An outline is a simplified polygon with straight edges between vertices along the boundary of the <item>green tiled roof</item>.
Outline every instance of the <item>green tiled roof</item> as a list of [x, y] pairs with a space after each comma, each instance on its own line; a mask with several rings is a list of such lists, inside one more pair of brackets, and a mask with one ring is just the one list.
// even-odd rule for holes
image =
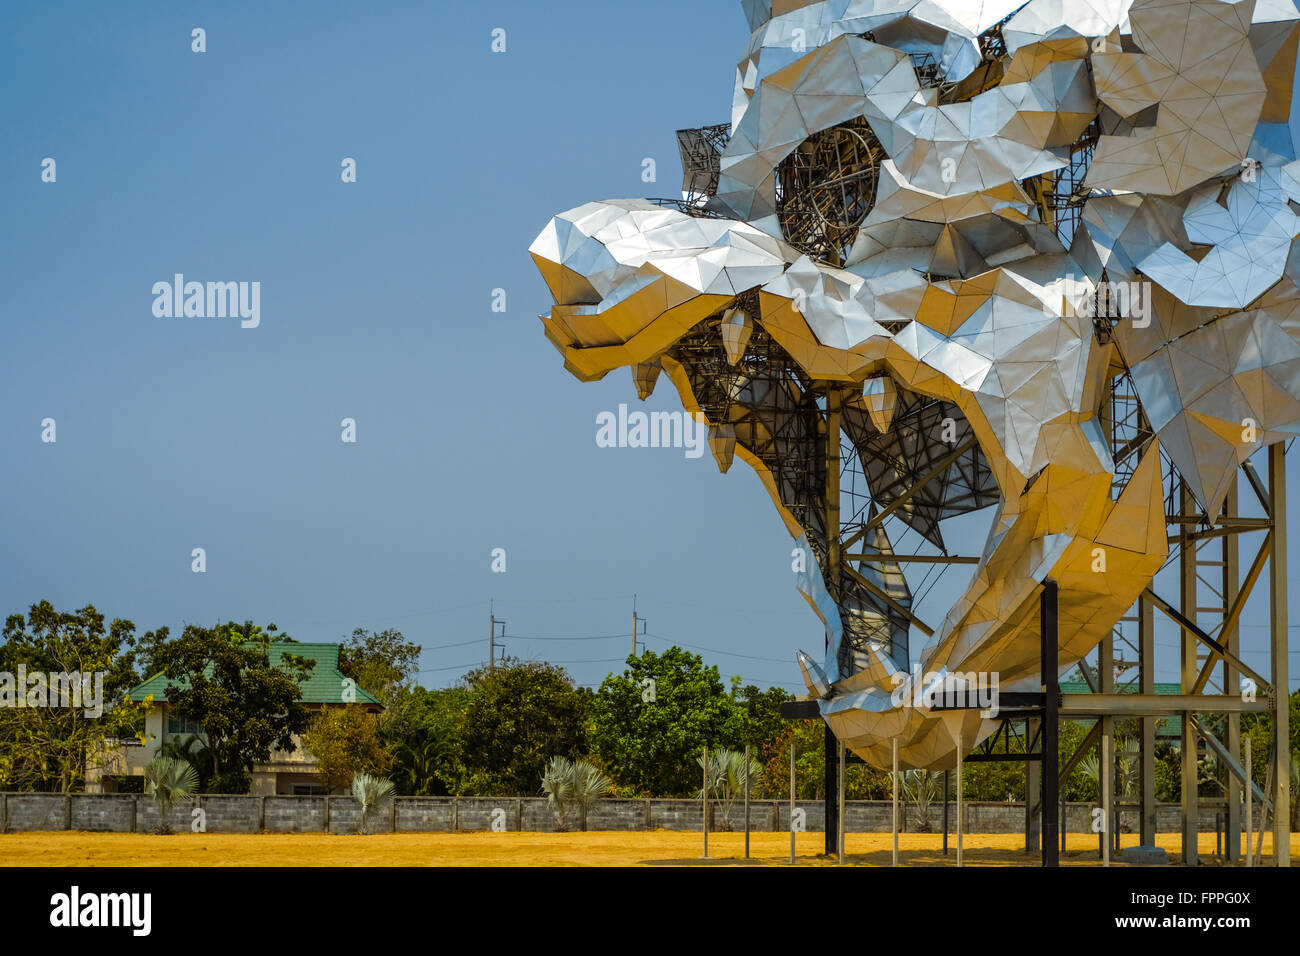
[[[307, 680], [301, 684], [302, 703], [343, 703], [343, 677], [338, 668], [340, 645], [335, 643], [274, 642], [269, 645], [271, 662], [278, 666], [283, 662], [282, 653], [287, 652], [316, 662]], [[168, 687], [176, 686], [178, 682], [167, 679], [161, 672], [132, 689], [129, 695], [132, 700], [141, 701], [149, 695], [156, 701], [166, 701]], [[359, 686], [355, 690], [356, 703], [377, 705], [380, 701]]]

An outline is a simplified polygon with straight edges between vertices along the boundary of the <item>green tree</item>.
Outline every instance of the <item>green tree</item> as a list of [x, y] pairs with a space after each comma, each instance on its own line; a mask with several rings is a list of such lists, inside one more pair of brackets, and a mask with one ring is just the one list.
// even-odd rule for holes
[[[825, 756], [825, 725], [822, 720], [789, 720], [784, 734], [768, 748], [772, 756], [763, 762], [761, 778], [764, 798], [789, 799], [790, 745], [794, 743], [796, 752], [796, 799], [823, 799], [824, 790]], [[892, 792], [889, 772], [866, 764], [847, 764], [845, 775], [846, 800], [870, 800], [891, 799]]]
[[237, 643], [224, 626], [209, 628], [187, 625], [181, 637], [158, 648], [155, 658], [172, 685], [168, 691], [168, 702], [178, 715], [201, 723], [211, 762], [209, 784], [214, 792], [247, 792], [252, 765], [269, 760], [272, 748], [291, 753], [295, 749], [294, 736], [306, 730], [310, 716], [301, 703], [301, 682], [307, 678], [315, 662], [281, 651], [279, 662], [272, 662], [268, 642]]
[[760, 762], [762, 771], [761, 777], [765, 798], [789, 799], [790, 746], [794, 744], [796, 755], [796, 799], [816, 799], [822, 796], [824, 773], [823, 737], [825, 725], [821, 720], [800, 720], [788, 721], [783, 733], [768, 749], [767, 754]]
[[[0, 647], [0, 671], [13, 676], [0, 682], [0, 698], [11, 697], [0, 709], [0, 789], [69, 791], [82, 786], [89, 768], [104, 766], [114, 738], [142, 734], [144, 707], [125, 699], [125, 692], [136, 683], [134, 623], [118, 618], [106, 626], [104, 617], [92, 604], [73, 612], [58, 612], [48, 600], [32, 605], [27, 616], [9, 615], [3, 630], [5, 641]], [[67, 690], [71, 702], [74, 681], [83, 706], [14, 707], [17, 694], [32, 700], [29, 693], [37, 689], [30, 679], [36, 675], [56, 675], [57, 687], [42, 678], [36, 700]], [[21, 665], [28, 677], [27, 687], [18, 688], [16, 678]]]
[[378, 732], [376, 716], [356, 706], [325, 707], [315, 715], [303, 736], [303, 743], [318, 762], [318, 771], [327, 790], [333, 791], [346, 787], [357, 774], [381, 775], [389, 769], [390, 758], [382, 743]]
[[742, 711], [743, 727], [743, 743], [751, 746], [751, 755], [763, 766], [780, 752], [789, 752], [782, 746], [792, 721], [780, 715], [780, 708], [783, 703], [794, 700], [794, 695], [779, 687], [769, 687], [765, 692], [754, 685], [746, 685], [739, 691], [738, 698]]
[[[716, 667], [706, 667], [700, 656], [674, 646], [658, 655], [650, 651], [628, 659], [628, 668], [620, 675], [609, 675], [599, 688], [592, 705], [592, 741], [601, 762], [616, 783], [636, 794], [662, 796], [689, 796], [700, 787], [696, 759], [705, 747], [734, 749], [742, 745], [744, 720], [741, 706], [726, 691]], [[654, 700], [644, 699], [652, 688]]]
[[231, 621], [218, 626], [217, 630], [233, 643], [240, 646], [249, 643], [256, 643], [266, 646], [273, 642], [296, 642], [286, 633], [280, 633], [275, 623], [270, 623], [265, 628], [249, 620], [242, 623]]
[[578, 689], [563, 668], [544, 663], [508, 660], [494, 669], [480, 668], [465, 675], [469, 693], [458, 731], [465, 774], [459, 785], [459, 792], [477, 794], [517, 794], [534, 793], [551, 756], [574, 758], [587, 751], [586, 723], [590, 694]]
[[339, 668], [343, 675], [354, 680], [358, 686], [373, 694], [383, 705], [388, 713], [392, 713], [399, 708], [415, 674], [421, 647], [406, 641], [400, 630], [388, 629], [373, 633], [358, 627], [340, 648]]
[[469, 687], [457, 686], [449, 688], [430, 690], [420, 687], [408, 688], [398, 699], [396, 708], [401, 718], [380, 724], [380, 734], [392, 762], [392, 776], [402, 795], [448, 795], [459, 792], [461, 782], [465, 775], [460, 733], [470, 695]]

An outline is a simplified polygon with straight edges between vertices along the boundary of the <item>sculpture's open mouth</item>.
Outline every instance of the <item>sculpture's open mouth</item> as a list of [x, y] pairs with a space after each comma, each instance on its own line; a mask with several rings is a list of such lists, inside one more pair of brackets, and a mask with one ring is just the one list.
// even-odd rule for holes
[[[542, 321], [572, 374], [587, 381], [628, 366], [643, 399], [665, 373], [688, 409], [703, 414], [722, 470], [738, 455], [757, 471], [794, 540], [799, 587], [825, 623], [827, 655], [800, 663], [834, 733], [870, 762], [887, 766], [895, 739], [905, 766], [943, 767], [993, 727], [975, 709], [932, 714], [893, 693], [914, 667], [1013, 692], [1038, 689], [1037, 594], [1048, 577], [1059, 583], [1060, 667], [1065, 671], [1097, 645], [1149, 583], [1167, 554], [1159, 447], [1213, 516], [1239, 463], [1260, 446], [1300, 431], [1300, 390], [1280, 365], [1300, 367], [1292, 314], [1300, 301], [1300, 264], [1290, 250], [1300, 231], [1300, 169], [1287, 125], [1300, 19], [1215, 0], [1123, 0], [1107, 11], [1049, 0], [989, 6], [939, 0], [939, 7], [808, 2], [774, 15], [770, 3], [747, 4], [754, 36], [738, 72], [732, 123], [678, 133], [684, 171], [682, 199], [593, 202], [553, 218], [529, 250], [558, 304]], [[905, 529], [922, 539], [931, 564], [947, 557], [941, 521], [994, 504], [997, 512], [965, 592], [940, 622], [917, 617], [909, 575], [921, 561], [895, 553], [890, 537]], [[1120, 394], [1131, 394], [1135, 413], [1114, 413]]]

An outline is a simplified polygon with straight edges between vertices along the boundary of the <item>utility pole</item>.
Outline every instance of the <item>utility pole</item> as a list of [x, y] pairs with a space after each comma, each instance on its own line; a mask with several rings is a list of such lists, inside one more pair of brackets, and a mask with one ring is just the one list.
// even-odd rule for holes
[[637, 656], [637, 649], [638, 637], [645, 632], [638, 626], [645, 624], [645, 619], [638, 617], [636, 606], [637, 598], [634, 592], [633, 609], [633, 614], [631, 638], [631, 656]]
[[490, 600], [490, 643], [489, 672], [495, 671], [496, 653], [496, 628], [499, 623], [502, 628], [504, 638], [504, 629], [506, 622], [502, 621], [498, 622], [495, 618], [492, 608], [492, 603]]

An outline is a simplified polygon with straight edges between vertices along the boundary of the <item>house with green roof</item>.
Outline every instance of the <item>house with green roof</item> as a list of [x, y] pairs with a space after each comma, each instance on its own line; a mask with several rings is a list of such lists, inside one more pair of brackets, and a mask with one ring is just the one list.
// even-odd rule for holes
[[[203, 729], [199, 724], [172, 713], [167, 692], [178, 684], [159, 672], [131, 690], [128, 695], [135, 702], [151, 701], [145, 720], [145, 743], [124, 739], [109, 756], [95, 780], [87, 779], [87, 792], [117, 792], [125, 785], [122, 778], [143, 777], [145, 768], [167, 741], [194, 735], [203, 738]], [[285, 652], [315, 661], [307, 679], [300, 684], [302, 704], [310, 711], [317, 712], [327, 707], [357, 706], [375, 714], [383, 708], [377, 698], [344, 676], [339, 668], [340, 644], [276, 641], [269, 644], [270, 660], [279, 665]], [[294, 736], [295, 749], [290, 752], [273, 750], [267, 763], [255, 764], [252, 770], [250, 793], [258, 795], [307, 795], [324, 793], [315, 758], [305, 746], [299, 736]]]

